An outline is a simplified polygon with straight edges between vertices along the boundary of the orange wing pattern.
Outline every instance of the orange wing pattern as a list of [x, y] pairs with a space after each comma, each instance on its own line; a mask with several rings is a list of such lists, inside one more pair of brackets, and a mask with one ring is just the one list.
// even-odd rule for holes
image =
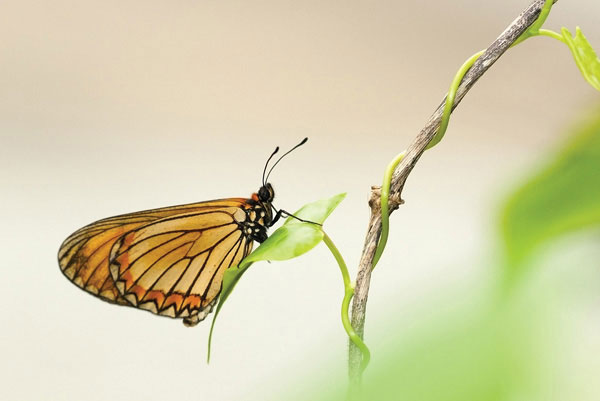
[[61, 246], [58, 256], [61, 269], [67, 278], [84, 290], [110, 302], [142, 308], [161, 315], [184, 318], [186, 324], [193, 325], [203, 319], [210, 311], [220, 292], [224, 270], [238, 262], [252, 250], [252, 240], [243, 233], [240, 223], [247, 218], [246, 210], [250, 208], [249, 200], [240, 197], [150, 210], [118, 216], [98, 221], [80, 229], [67, 238]]

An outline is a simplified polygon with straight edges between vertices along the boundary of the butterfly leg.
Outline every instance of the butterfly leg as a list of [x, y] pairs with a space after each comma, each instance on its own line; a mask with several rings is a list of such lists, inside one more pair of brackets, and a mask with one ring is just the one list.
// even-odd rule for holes
[[315, 224], [321, 226], [322, 226], [322, 224], [302, 219], [284, 210], [280, 209], [277, 213], [273, 222], [277, 221], [281, 216], [283, 216], [292, 217], [301, 222]]
[[276, 214], [269, 224], [269, 226], [272, 226], [281, 218], [282, 214], [284, 211], [280, 209], [280, 210], [277, 211]]

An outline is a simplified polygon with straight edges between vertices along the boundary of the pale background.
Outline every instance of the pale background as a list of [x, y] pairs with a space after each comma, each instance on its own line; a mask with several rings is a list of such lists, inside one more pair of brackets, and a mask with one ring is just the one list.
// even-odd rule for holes
[[[2, 280], [0, 398], [4, 400], [243, 400], [274, 393], [273, 382], [282, 387], [309, 366], [332, 366], [343, 378], [346, 347], [338, 311], [343, 293], [338, 269], [324, 247], [291, 262], [254, 265], [228, 302], [217, 325], [211, 366], [205, 364], [208, 323], [187, 330], [180, 322], [101, 302], [67, 282], [58, 269], [55, 255], [62, 240], [76, 229], [99, 218], [144, 209], [222, 197], [245, 196], [258, 189], [263, 163], [275, 144], [288, 148], [307, 135], [311, 140], [276, 169], [271, 180], [277, 192], [277, 205], [291, 211], [310, 201], [346, 191], [349, 195], [325, 226], [346, 257], [354, 274], [368, 218], [367, 198], [369, 186], [380, 182], [385, 164], [411, 141], [443, 96], [456, 69], [472, 53], [487, 46], [530, 1], [526, 0], [394, 1], [56, 1], [5, 0], [0, 3], [0, 161]], [[407, 204], [393, 216], [390, 245], [373, 280], [367, 325], [384, 328], [390, 313], [406, 313], [459, 283], [468, 283], [487, 273], [472, 259], [493, 251], [494, 217], [501, 199], [514, 185], [522, 170], [538, 164], [540, 154], [558, 144], [565, 129], [580, 115], [576, 110], [599, 98], [578, 73], [565, 46], [546, 38], [535, 38], [501, 59], [461, 104], [441, 145], [426, 154], [409, 179], [404, 195]], [[559, 1], [546, 26], [554, 30], [581, 25], [591, 44], [600, 49], [600, 1]], [[373, 329], [369, 338], [375, 356], [384, 332]], [[581, 331], [590, 342], [600, 334], [597, 319], [594, 328]]]

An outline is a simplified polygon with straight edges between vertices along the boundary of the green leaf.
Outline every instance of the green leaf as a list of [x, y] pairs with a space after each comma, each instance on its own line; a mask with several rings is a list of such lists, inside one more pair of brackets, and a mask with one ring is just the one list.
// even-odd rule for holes
[[573, 138], [551, 162], [517, 191], [508, 201], [503, 211], [502, 230], [509, 268], [508, 272], [509, 276], [524, 270], [524, 263], [528, 261], [539, 251], [542, 246], [562, 235], [582, 229], [600, 225], [600, 109], [593, 116], [592, 121], [581, 127]]
[[[316, 201], [305, 205], [293, 214], [298, 218], [316, 223], [322, 224], [338, 205], [344, 200], [346, 193], [341, 193], [330, 198]], [[292, 217], [288, 217], [285, 224], [302, 223], [297, 219]]]
[[[247, 263], [265, 260], [276, 260], [280, 261], [290, 259], [298, 256], [314, 248], [323, 238], [323, 233], [320, 226], [345, 197], [345, 192], [334, 196], [328, 199], [321, 200], [307, 204], [293, 214], [298, 218], [289, 217], [284, 224], [265, 240], [258, 248], [245, 258], [242, 264]], [[301, 222], [297, 218], [312, 222], [311, 223]]]
[[226, 270], [224, 274], [222, 288], [218, 304], [215, 311], [209, 335], [207, 361], [210, 362], [211, 344], [213, 331], [216, 320], [223, 305], [244, 273], [254, 262], [266, 260], [286, 260], [299, 256], [315, 247], [323, 239], [324, 234], [320, 226], [346, 196], [346, 194], [342, 193], [326, 199], [307, 204], [293, 214], [298, 218], [312, 222], [302, 222], [295, 218], [289, 217], [284, 224], [271, 235], [237, 266], [233, 266]]
[[561, 30], [562, 35], [565, 40], [565, 42], [570, 49], [577, 65], [584, 77], [591, 86], [600, 91], [600, 61], [595, 52], [581, 31], [579, 27], [576, 28], [576, 33], [573, 38], [568, 29], [563, 27]]

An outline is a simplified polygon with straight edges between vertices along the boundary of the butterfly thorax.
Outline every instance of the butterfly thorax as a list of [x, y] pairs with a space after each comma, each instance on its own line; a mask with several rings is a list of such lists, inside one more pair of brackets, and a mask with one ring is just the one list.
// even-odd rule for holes
[[268, 183], [259, 189], [258, 193], [254, 193], [248, 203], [250, 207], [246, 210], [246, 216], [245, 220], [239, 223], [245, 235], [251, 239], [261, 243], [266, 240], [268, 236], [267, 232], [268, 228], [272, 226], [274, 222], [273, 217], [273, 207], [272, 202], [274, 198], [274, 188]]

